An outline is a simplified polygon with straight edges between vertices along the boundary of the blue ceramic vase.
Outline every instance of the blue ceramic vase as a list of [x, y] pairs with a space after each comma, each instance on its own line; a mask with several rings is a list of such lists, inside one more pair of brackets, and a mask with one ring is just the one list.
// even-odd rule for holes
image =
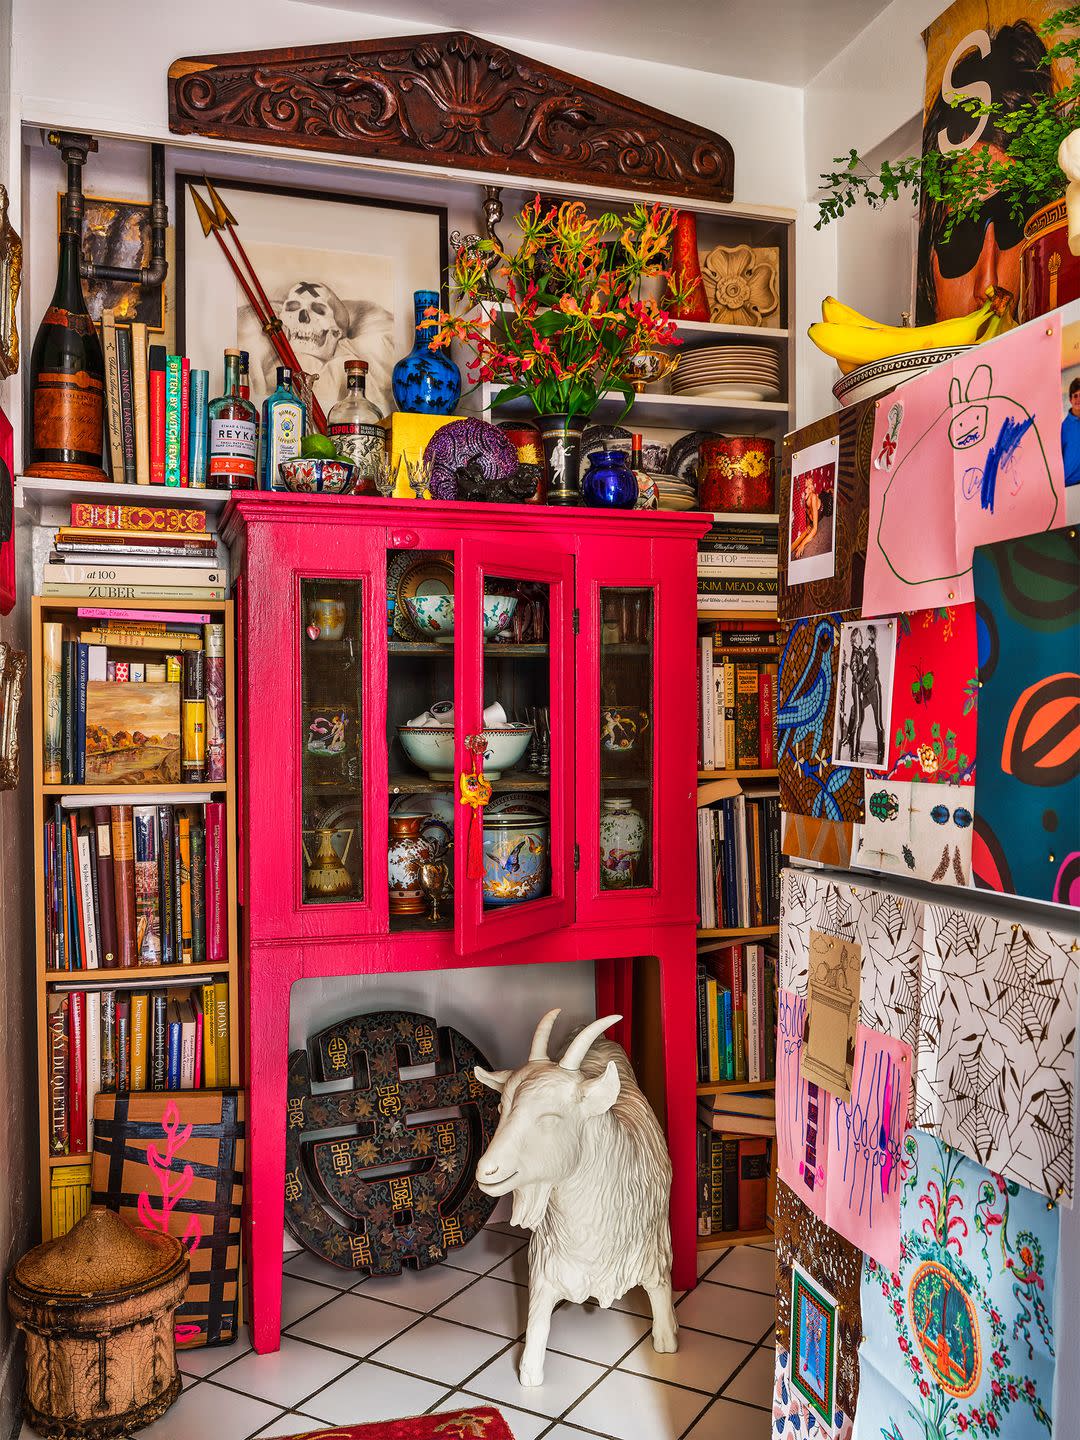
[[396, 363], [392, 375], [392, 386], [395, 402], [399, 410], [406, 412], [444, 415], [453, 413], [461, 394], [461, 376], [458, 368], [444, 351], [430, 349], [429, 344], [438, 327], [437, 319], [425, 317], [425, 311], [440, 308], [440, 296], [437, 291], [414, 291], [415, 339], [412, 350]]
[[628, 457], [623, 450], [605, 450], [590, 453], [588, 457], [589, 467], [582, 481], [582, 489], [586, 505], [592, 507], [634, 509], [638, 496], [638, 487], [636, 477], [630, 467]]

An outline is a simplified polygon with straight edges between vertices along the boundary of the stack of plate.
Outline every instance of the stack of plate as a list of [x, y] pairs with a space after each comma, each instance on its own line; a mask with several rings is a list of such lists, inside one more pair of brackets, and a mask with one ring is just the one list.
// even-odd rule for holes
[[658, 508], [662, 510], [681, 511], [694, 509], [697, 504], [696, 490], [690, 483], [676, 476], [656, 474], [652, 478], [656, 487], [658, 500]]
[[778, 351], [768, 346], [747, 344], [743, 345], [709, 345], [685, 352], [671, 381], [672, 393], [689, 397], [722, 399], [775, 400], [779, 398], [781, 386], [781, 363]]

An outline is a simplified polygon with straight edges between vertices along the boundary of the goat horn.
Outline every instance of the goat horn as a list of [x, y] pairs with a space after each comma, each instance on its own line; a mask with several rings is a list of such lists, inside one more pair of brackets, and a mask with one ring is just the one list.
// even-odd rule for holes
[[621, 1015], [613, 1014], [598, 1019], [587, 1026], [572, 1039], [559, 1063], [560, 1067], [569, 1070], [580, 1070], [581, 1063], [594, 1041], [611, 1025], [622, 1019]]
[[547, 1012], [541, 1019], [536, 1028], [532, 1042], [529, 1057], [529, 1062], [545, 1061], [549, 1059], [548, 1046], [553, 1026], [561, 1012], [561, 1008], [556, 1008]]

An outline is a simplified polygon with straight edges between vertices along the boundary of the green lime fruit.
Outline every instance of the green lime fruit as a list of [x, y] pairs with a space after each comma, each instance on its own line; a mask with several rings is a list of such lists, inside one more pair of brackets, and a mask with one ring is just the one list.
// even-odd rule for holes
[[333, 459], [337, 457], [337, 450], [332, 439], [322, 434], [313, 433], [304, 437], [301, 446], [301, 454], [302, 458]]

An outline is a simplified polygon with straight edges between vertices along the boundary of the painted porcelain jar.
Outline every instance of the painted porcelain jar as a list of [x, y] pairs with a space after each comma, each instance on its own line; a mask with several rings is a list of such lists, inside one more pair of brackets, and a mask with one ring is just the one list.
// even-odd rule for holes
[[537, 898], [547, 891], [549, 870], [549, 822], [548, 817], [522, 804], [494, 814], [485, 814], [483, 828], [484, 871], [482, 886], [484, 905], [506, 906]]
[[389, 914], [394, 915], [424, 914], [428, 905], [419, 878], [420, 865], [435, 859], [436, 844], [421, 834], [422, 819], [418, 816], [391, 815], [389, 821], [388, 871], [389, 895]]
[[609, 798], [602, 801], [599, 825], [601, 882], [604, 889], [629, 888], [635, 884], [645, 837], [644, 819], [627, 798]]
[[461, 376], [458, 368], [444, 351], [430, 349], [430, 342], [439, 327], [435, 317], [428, 318], [427, 311], [438, 311], [440, 304], [439, 291], [418, 291], [414, 294], [415, 338], [412, 350], [397, 362], [392, 373], [392, 388], [396, 406], [403, 412], [443, 415], [452, 414], [461, 393]]

